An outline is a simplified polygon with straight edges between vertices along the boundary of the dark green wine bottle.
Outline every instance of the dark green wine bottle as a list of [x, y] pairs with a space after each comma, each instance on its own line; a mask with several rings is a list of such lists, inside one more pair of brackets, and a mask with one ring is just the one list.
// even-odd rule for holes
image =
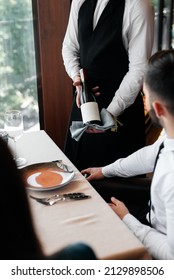
[[101, 125], [101, 121], [100, 116], [98, 105], [96, 101], [96, 99], [92, 91], [93, 90], [89, 88], [87, 81], [86, 75], [84, 69], [80, 69], [80, 74], [82, 85], [80, 96], [81, 108], [82, 120], [84, 124], [96, 124]]

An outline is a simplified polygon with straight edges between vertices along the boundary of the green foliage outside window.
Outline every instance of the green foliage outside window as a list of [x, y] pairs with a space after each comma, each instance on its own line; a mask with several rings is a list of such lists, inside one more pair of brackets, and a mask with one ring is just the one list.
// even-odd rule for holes
[[[152, 2], [155, 8], [156, 11], [157, 9], [157, 8], [159, 0], [152, 0]], [[165, 0], [164, 3], [165, 8], [167, 5], [168, 7], [169, 1], [169, 0]]]
[[31, 0], [0, 0], [0, 128], [3, 128], [3, 118], [4, 112], [8, 109], [19, 109], [23, 111], [25, 128], [28, 128], [38, 122], [38, 111], [37, 88], [36, 76], [35, 61], [34, 38]]

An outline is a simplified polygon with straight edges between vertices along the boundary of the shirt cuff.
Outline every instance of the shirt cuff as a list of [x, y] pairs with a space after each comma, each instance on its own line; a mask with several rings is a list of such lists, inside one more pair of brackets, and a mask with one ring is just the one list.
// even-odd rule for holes
[[130, 229], [133, 228], [134, 228], [134, 226], [142, 225], [132, 214], [128, 213], [129, 214], [126, 214], [122, 220]]
[[109, 164], [109, 165], [102, 167], [102, 173], [105, 177], [110, 178], [111, 177], [118, 176], [115, 174], [114, 165], [113, 164]]
[[133, 233], [137, 236], [138, 240], [139, 238], [141, 242], [143, 242], [144, 236], [149, 231], [147, 230], [151, 229], [150, 227], [143, 224], [131, 214], [129, 213], [127, 214], [126, 214], [122, 220], [132, 232]]
[[116, 99], [115, 95], [112, 101], [107, 108], [107, 109], [109, 112], [110, 113], [115, 117], [119, 116], [125, 109], [126, 107], [126, 105], [124, 101], [117, 97], [117, 99]]

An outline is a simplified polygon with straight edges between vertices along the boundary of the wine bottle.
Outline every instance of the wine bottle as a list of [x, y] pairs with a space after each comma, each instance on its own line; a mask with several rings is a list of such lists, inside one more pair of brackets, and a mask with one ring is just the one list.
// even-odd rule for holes
[[80, 74], [82, 85], [82, 89], [80, 94], [81, 110], [83, 124], [96, 124], [101, 125], [101, 121], [99, 111], [98, 105], [96, 101], [95, 97], [92, 91], [92, 89], [90, 89], [87, 83], [86, 75], [85, 74], [84, 69], [80, 69]]

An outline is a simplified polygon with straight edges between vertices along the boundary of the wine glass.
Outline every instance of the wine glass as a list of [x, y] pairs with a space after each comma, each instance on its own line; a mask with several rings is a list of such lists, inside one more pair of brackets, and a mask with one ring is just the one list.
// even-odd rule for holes
[[14, 141], [14, 159], [18, 167], [26, 164], [27, 160], [25, 158], [17, 157], [16, 148], [16, 143], [18, 139], [22, 136], [23, 132], [23, 118], [22, 113], [18, 110], [8, 110], [10, 111], [6, 111], [4, 117], [4, 128], [6, 132], [7, 130], [8, 136], [8, 137]]

